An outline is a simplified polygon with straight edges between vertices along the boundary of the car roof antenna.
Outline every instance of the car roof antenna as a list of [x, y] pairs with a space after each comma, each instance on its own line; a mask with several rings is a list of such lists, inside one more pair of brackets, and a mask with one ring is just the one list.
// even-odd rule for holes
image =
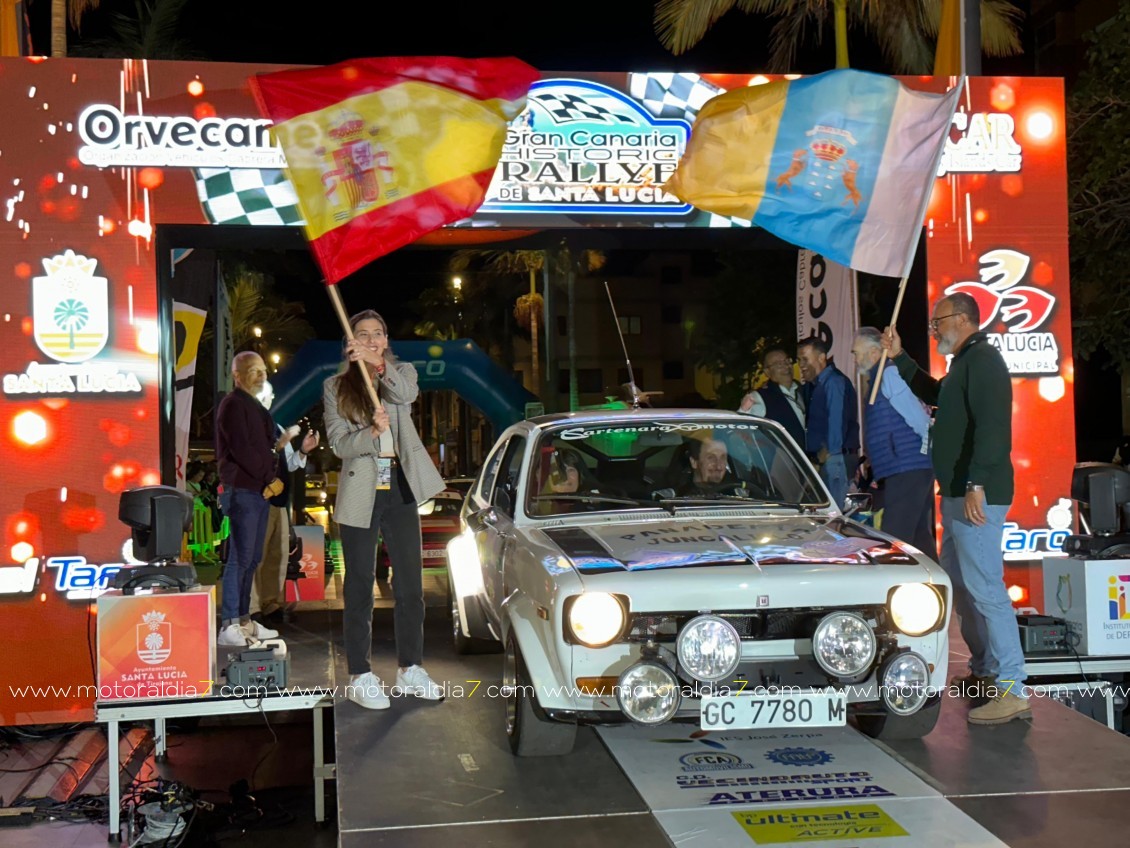
[[632, 410], [640, 410], [641, 398], [639, 389], [634, 380], [634, 376], [623, 333], [608, 282], [604, 282], [605, 287], [613, 314], [614, 321], [621, 343], [627, 368], [628, 382], [628, 388]]

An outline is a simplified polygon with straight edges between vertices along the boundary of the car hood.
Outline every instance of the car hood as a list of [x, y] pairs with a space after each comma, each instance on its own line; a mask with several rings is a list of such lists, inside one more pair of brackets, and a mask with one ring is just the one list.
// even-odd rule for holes
[[761, 567], [826, 564], [839, 566], [900, 565], [930, 565], [924, 555], [919, 559], [878, 532], [837, 516], [799, 515], [710, 520], [669, 520], [551, 528], [541, 531], [582, 574], [751, 565]]

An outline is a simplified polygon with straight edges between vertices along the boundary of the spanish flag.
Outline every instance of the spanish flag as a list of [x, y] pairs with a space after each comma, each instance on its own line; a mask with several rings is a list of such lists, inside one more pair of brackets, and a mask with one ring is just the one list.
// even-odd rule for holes
[[262, 111], [274, 121], [273, 133], [286, 156], [288, 173], [297, 195], [311, 247], [329, 285], [333, 285], [365, 264], [449, 223], [468, 217], [481, 205], [501, 153], [509, 121], [524, 111], [528, 87], [540, 76], [536, 70], [515, 58], [465, 59], [446, 57], [398, 57], [356, 60], [322, 68], [279, 72], [252, 77], [251, 86]]
[[708, 212], [747, 220], [779, 237], [856, 270], [887, 276], [905, 276], [912, 262], [928, 198], [961, 86], [941, 95], [915, 91], [886, 76], [846, 69], [791, 81], [785, 80], [727, 91], [706, 102], [698, 114], [684, 156], [665, 188], [682, 200]]

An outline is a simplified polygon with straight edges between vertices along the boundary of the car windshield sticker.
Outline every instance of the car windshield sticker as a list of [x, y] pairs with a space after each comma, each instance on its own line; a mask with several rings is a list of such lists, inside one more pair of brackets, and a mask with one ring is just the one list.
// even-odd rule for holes
[[606, 425], [595, 427], [574, 427], [563, 430], [558, 436], [565, 440], [577, 440], [615, 433], [649, 433], [696, 432], [706, 430], [750, 430], [755, 431], [761, 429], [761, 425], [754, 423], [706, 421], [702, 422], [653, 423], [626, 426]]

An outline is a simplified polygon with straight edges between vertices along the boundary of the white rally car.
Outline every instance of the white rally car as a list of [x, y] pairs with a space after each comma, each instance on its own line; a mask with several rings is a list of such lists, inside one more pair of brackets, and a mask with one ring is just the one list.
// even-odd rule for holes
[[863, 732], [884, 738], [918, 738], [934, 729], [946, 681], [952, 586], [943, 570], [922, 552], [847, 517], [833, 504], [813, 468], [783, 428], [769, 421], [735, 413], [692, 410], [623, 410], [551, 415], [516, 423], [501, 435], [469, 493], [461, 517], [463, 531], [448, 546], [456, 649], [464, 653], [488, 644], [504, 645], [503, 692], [509, 741], [516, 755], [558, 755], [572, 749], [577, 724], [632, 720], [649, 726], [683, 718], [717, 730], [843, 725], [850, 713]]

